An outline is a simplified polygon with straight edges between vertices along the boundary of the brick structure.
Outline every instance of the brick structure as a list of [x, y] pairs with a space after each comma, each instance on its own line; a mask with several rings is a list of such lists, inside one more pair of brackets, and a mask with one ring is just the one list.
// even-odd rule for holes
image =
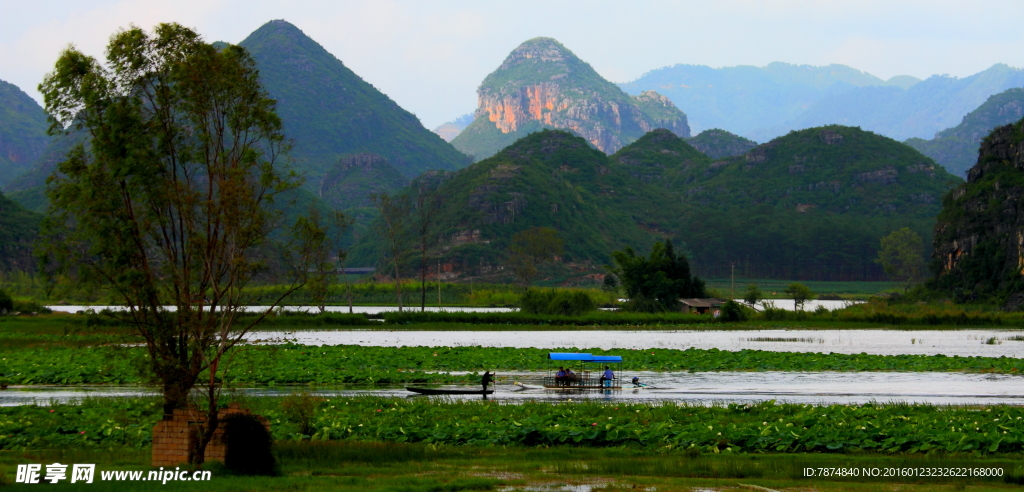
[[[173, 466], [188, 463], [191, 451], [200, 437], [201, 426], [206, 422], [206, 414], [193, 407], [186, 409], [176, 409], [170, 419], [166, 418], [155, 425], [152, 432], [152, 467]], [[249, 414], [250, 410], [240, 408], [236, 402], [218, 411], [220, 423], [206, 449], [205, 460], [225, 461], [227, 450], [223, 420], [228, 416], [234, 414]], [[258, 415], [257, 417], [269, 431], [269, 421]]]

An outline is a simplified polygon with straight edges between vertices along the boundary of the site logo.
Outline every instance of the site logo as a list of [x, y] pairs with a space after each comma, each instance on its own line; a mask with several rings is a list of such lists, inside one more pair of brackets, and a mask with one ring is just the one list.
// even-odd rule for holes
[[[67, 480], [71, 483], [93, 483], [96, 471], [96, 464], [71, 464], [71, 474], [69, 480], [68, 473], [68, 465], [57, 463], [45, 465], [45, 474], [43, 464], [19, 464], [17, 468], [15, 483], [34, 484], [45, 483], [56, 484], [63, 480]], [[100, 481], [151, 481], [165, 484], [169, 481], [209, 481], [212, 477], [210, 471], [198, 470], [181, 470], [179, 466], [172, 470], [166, 470], [162, 467], [157, 470], [151, 470], [147, 473], [140, 470], [109, 470], [100, 472]]]

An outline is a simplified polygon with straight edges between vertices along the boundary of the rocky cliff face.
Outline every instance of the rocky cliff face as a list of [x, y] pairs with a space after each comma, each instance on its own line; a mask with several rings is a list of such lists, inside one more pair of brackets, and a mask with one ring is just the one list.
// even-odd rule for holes
[[517, 139], [541, 128], [551, 128], [568, 130], [580, 136], [605, 153], [613, 153], [651, 130], [664, 127], [681, 137], [691, 136], [686, 115], [672, 104], [670, 100], [650, 90], [637, 96], [630, 96], [595, 72], [592, 68], [555, 40], [550, 38], [535, 38], [522, 44], [509, 55], [499, 68], [485, 79], [478, 90], [478, 106], [473, 123], [451, 143], [459, 149], [480, 159], [490, 156]]
[[946, 198], [935, 228], [934, 259], [938, 269], [936, 285], [943, 290], [964, 292], [982, 296], [1011, 296], [1024, 290], [1024, 119], [1016, 123], [997, 128], [982, 141], [977, 164], [969, 170], [967, 182], [952, 191]]

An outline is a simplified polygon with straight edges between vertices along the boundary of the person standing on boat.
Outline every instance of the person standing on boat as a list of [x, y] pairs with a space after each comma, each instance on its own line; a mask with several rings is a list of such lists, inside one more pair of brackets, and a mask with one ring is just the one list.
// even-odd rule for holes
[[606, 385], [605, 381], [608, 381], [607, 385], [610, 386], [610, 381], [614, 380], [614, 374], [610, 367], [606, 365], [605, 370], [603, 374], [600, 379], [602, 385]]
[[484, 374], [481, 381], [484, 393], [486, 392], [489, 384], [494, 380], [493, 375], [487, 370]]

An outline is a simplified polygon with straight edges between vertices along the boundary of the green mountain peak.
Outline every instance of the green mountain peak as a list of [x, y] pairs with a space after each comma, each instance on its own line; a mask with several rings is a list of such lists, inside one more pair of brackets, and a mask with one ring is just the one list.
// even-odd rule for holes
[[295, 26], [283, 20], [275, 20], [264, 24], [239, 44], [249, 50], [258, 65], [264, 87], [277, 102], [277, 111], [283, 122], [286, 136], [294, 140], [291, 157], [296, 168], [313, 178], [309, 182], [314, 183], [344, 155], [365, 152], [380, 154], [407, 177], [413, 177], [429, 169], [457, 169], [469, 164], [469, 159], [421, 124], [417, 118], [353, 72], [339, 60]]

